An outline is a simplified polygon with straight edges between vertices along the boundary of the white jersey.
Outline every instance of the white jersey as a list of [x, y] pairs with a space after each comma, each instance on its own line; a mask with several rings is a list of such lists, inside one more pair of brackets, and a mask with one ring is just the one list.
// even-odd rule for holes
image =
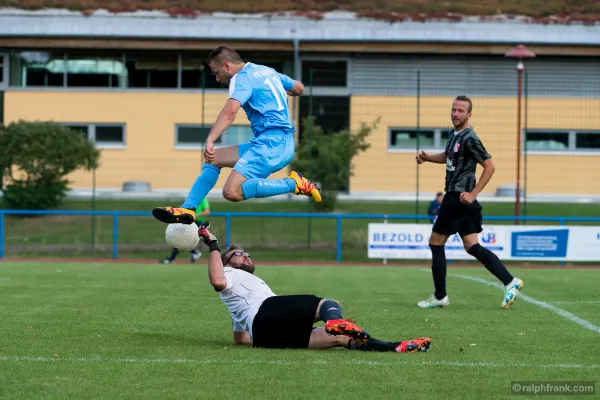
[[248, 331], [252, 339], [252, 326], [253, 320], [264, 300], [275, 295], [264, 281], [254, 275], [243, 270], [229, 267], [224, 267], [224, 273], [226, 280], [226, 288], [220, 292], [220, 297], [228, 308], [233, 320], [233, 331], [238, 332]]

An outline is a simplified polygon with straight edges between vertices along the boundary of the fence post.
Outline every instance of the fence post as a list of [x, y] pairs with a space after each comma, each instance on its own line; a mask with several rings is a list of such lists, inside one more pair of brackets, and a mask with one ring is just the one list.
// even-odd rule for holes
[[[560, 226], [564, 226], [565, 221], [563, 220], [565, 219], [560, 219], [559, 224]], [[563, 261], [559, 261], [559, 264], [560, 266], [564, 266], [564, 262]]]
[[227, 214], [226, 217], [226, 247], [229, 247], [230, 245], [231, 239], [231, 218], [230, 214]]
[[5, 213], [2, 211], [0, 211], [0, 259], [4, 259], [4, 245], [5, 241], [4, 230], [4, 219]]
[[[421, 86], [420, 75], [420, 70], [417, 70], [417, 86], [416, 93], [417, 91], [416, 118], [416, 139], [417, 155], [420, 151], [420, 90]], [[419, 215], [420, 174], [420, 168], [416, 163], [416, 186], [415, 209], [415, 215]], [[415, 223], [419, 223], [418, 218], [419, 217], [415, 218]]]
[[[384, 215], [384, 219], [383, 223], [386, 224], [388, 223], [388, 217], [387, 215], [388, 214]], [[383, 258], [383, 264], [386, 265], [387, 265], [387, 258]]]
[[336, 260], [339, 264], [341, 262], [342, 256], [341, 252], [342, 252], [342, 219], [341, 215], [337, 215], [337, 243]]
[[[527, 138], [528, 120], [528, 73], [526, 70], [524, 73], [524, 115], [523, 142], [524, 156], [523, 154], [524, 164], [523, 189], [523, 211], [522, 215], [527, 217], [527, 177], [528, 167], [527, 163], [528, 159]], [[527, 220], [525, 220], [523, 224], [527, 225]]]
[[96, 224], [96, 170], [97, 168], [95, 160], [94, 162], [92, 173], [92, 207], [91, 230], [91, 250], [95, 252], [96, 248], [95, 238]]
[[[308, 155], [309, 159], [308, 166], [308, 176], [312, 176], [312, 148], [313, 126], [317, 123], [316, 117], [307, 133], [308, 139]], [[312, 67], [309, 71], [309, 117], [313, 117], [313, 104], [314, 70]], [[307, 248], [311, 250], [312, 244], [312, 218], [308, 216], [307, 227]], [[307, 212], [311, 212], [312, 208], [312, 205], [310, 201], [307, 202], [308, 207]]]
[[113, 216], [113, 259], [117, 260], [118, 251], [117, 246], [118, 248], [118, 213], [114, 213]]

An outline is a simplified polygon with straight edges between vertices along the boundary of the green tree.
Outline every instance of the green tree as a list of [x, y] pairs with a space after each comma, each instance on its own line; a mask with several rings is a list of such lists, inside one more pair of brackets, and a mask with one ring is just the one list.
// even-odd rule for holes
[[18, 209], [38, 209], [42, 210], [56, 207], [60, 205], [65, 196], [70, 182], [65, 178], [70, 173], [81, 168], [88, 170], [96, 167], [101, 153], [96, 146], [80, 133], [63, 126], [49, 122], [35, 122], [19, 121], [0, 128], [0, 167], [4, 204], [7, 208]]
[[292, 169], [296, 170], [304, 175], [310, 180], [319, 184], [323, 199], [323, 203], [312, 202], [315, 211], [334, 211], [339, 190], [348, 184], [350, 176], [354, 175], [352, 161], [357, 154], [366, 150], [370, 147], [367, 138], [378, 123], [379, 119], [371, 125], [362, 123], [360, 128], [355, 134], [347, 130], [330, 133], [324, 132], [322, 128], [315, 123], [315, 118], [312, 116], [305, 118], [303, 134], [297, 148], [297, 157], [291, 164]]

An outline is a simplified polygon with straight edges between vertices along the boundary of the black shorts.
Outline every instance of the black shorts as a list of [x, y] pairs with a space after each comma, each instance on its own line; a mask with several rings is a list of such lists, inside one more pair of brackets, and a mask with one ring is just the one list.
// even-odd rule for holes
[[266, 299], [261, 306], [254, 319], [252, 325], [253, 347], [272, 348], [308, 348], [316, 314], [319, 303], [322, 299], [313, 295], [288, 295], [286, 296], [274, 296]]
[[450, 236], [457, 233], [462, 237], [475, 233], [480, 233], [482, 230], [482, 206], [476, 200], [468, 206], [460, 202], [460, 192], [447, 192], [444, 197], [441, 206], [439, 210], [437, 219], [433, 226], [433, 232]]

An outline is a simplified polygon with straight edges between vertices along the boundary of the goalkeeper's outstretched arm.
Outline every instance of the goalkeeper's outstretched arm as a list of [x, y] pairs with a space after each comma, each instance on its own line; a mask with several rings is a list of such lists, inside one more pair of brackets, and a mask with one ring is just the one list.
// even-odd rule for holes
[[208, 229], [210, 224], [207, 220], [199, 227], [198, 234], [200, 238], [209, 248], [210, 252], [208, 274], [210, 283], [216, 291], [221, 291], [225, 289], [227, 285], [227, 281], [225, 277], [223, 264], [221, 258], [219, 246], [217, 239]]
[[226, 288], [227, 282], [224, 273], [224, 268], [222, 262], [220, 253], [218, 249], [210, 252], [209, 263], [209, 281], [216, 291], [221, 291]]

